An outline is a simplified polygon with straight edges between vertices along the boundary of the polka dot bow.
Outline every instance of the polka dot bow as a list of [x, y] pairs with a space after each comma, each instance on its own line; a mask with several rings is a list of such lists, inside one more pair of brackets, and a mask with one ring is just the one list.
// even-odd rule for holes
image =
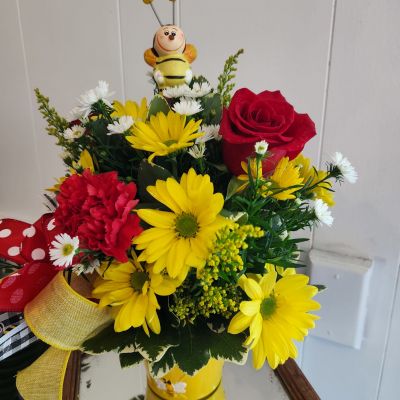
[[37, 221], [32, 225], [28, 223], [12, 219], [6, 219], [0, 220], [0, 258], [13, 262], [22, 267], [20, 269], [4, 278], [0, 282], [0, 312], [7, 311], [23, 311], [25, 305], [35, 297], [47, 284], [56, 274], [57, 270], [51, 262], [49, 256], [49, 246], [54, 237], [61, 232], [54, 224], [53, 214], [45, 214]]

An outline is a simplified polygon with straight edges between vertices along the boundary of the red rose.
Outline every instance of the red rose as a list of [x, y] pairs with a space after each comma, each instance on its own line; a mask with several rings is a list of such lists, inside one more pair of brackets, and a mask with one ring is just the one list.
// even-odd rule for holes
[[254, 144], [259, 141], [264, 140], [269, 144], [268, 151], [272, 154], [263, 161], [263, 169], [265, 173], [272, 172], [278, 162], [282, 157], [287, 156], [292, 159], [302, 151], [306, 142], [316, 135], [315, 125], [307, 114], [298, 114], [293, 108], [278, 91], [273, 92], [265, 91], [258, 95], [245, 88], [237, 91], [234, 95], [228, 109], [224, 109], [220, 131], [223, 138], [223, 151], [224, 161], [230, 171], [237, 176], [242, 172], [240, 163], [254, 152]]
[[134, 183], [126, 184], [118, 180], [117, 171], [93, 175], [89, 170], [85, 170], [82, 175], [74, 174], [64, 181], [60, 188], [60, 192], [57, 196], [58, 207], [54, 214], [56, 225], [62, 227], [63, 231], [73, 236], [78, 236], [80, 241], [80, 247], [96, 251], [100, 250], [105, 254], [113, 257], [121, 262], [125, 262], [129, 259], [126, 254], [131, 245], [131, 239], [143, 230], [139, 225], [139, 217], [131, 211], [139, 201], [135, 199], [137, 190]]

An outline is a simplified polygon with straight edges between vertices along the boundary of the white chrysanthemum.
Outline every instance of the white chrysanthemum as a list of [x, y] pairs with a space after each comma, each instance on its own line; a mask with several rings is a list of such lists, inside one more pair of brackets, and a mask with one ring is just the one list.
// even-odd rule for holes
[[196, 159], [199, 159], [204, 157], [205, 150], [206, 148], [205, 143], [200, 143], [192, 146], [188, 151], [189, 155]]
[[104, 81], [99, 81], [97, 86], [93, 89], [91, 89], [86, 92], [79, 97], [78, 100], [79, 105], [72, 110], [71, 113], [74, 118], [87, 118], [91, 111], [92, 105], [101, 100], [110, 107], [112, 107], [111, 103], [109, 98], [114, 94], [114, 92], [110, 92], [108, 83]]
[[177, 86], [169, 87], [163, 89], [163, 96], [169, 98], [177, 98], [182, 97], [187, 95], [191, 90], [187, 84]]
[[70, 141], [72, 141], [79, 138], [84, 134], [85, 130], [85, 129], [83, 126], [75, 125], [70, 128], [67, 128], [63, 133], [64, 138]]
[[323, 223], [329, 226], [331, 226], [334, 220], [332, 216], [328, 206], [325, 202], [320, 199], [316, 199], [314, 203], [314, 211], [316, 216], [320, 223]]
[[268, 144], [265, 140], [261, 140], [263, 141], [256, 142], [254, 146], [255, 150], [256, 153], [262, 156], [267, 152], [268, 148]]
[[202, 125], [200, 128], [200, 132], [204, 132], [203, 136], [200, 137], [196, 139], [196, 143], [203, 143], [207, 142], [211, 140], [215, 140], [219, 141], [223, 138], [222, 137], [219, 133], [220, 129], [220, 125]]
[[192, 89], [188, 88], [188, 91], [186, 95], [189, 97], [197, 98], [198, 97], [202, 97], [210, 93], [212, 88], [208, 82], [204, 82], [200, 83], [196, 82], [197, 83], [194, 83]]
[[332, 160], [334, 164], [340, 171], [343, 176], [347, 181], [351, 183], [355, 183], [358, 179], [358, 175], [356, 171], [347, 158], [343, 156], [341, 152], [334, 152], [336, 153], [332, 156]]
[[130, 129], [134, 122], [132, 117], [130, 116], [121, 116], [119, 119], [112, 124], [108, 124], [107, 129], [109, 130], [108, 135], [117, 134], [121, 134], [125, 132]]
[[52, 244], [53, 248], [50, 248], [50, 258], [54, 265], [60, 267], [66, 268], [72, 265], [73, 258], [75, 253], [79, 246], [79, 238], [75, 237], [71, 238], [71, 236], [65, 233], [61, 233], [55, 237], [51, 244]]
[[200, 103], [198, 101], [191, 99], [183, 98], [178, 102], [176, 102], [172, 108], [175, 112], [179, 114], [188, 116], [196, 114], [202, 111], [202, 107]]
[[74, 265], [72, 269], [75, 274], [79, 276], [83, 273], [91, 274], [95, 271], [99, 272], [100, 262], [100, 261], [96, 259], [91, 261], [90, 261], [89, 265], [82, 264], [78, 264]]

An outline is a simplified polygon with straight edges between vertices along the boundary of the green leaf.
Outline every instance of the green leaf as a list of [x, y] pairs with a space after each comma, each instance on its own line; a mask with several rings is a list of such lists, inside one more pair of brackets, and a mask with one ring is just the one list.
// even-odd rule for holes
[[155, 334], [150, 331], [150, 337], [146, 335], [143, 330], [138, 330], [135, 341], [135, 350], [139, 352], [146, 360], [153, 361], [158, 361], [165, 353], [171, 346], [177, 346], [179, 343], [178, 338], [178, 334], [177, 330], [167, 325], [161, 324], [162, 328], [160, 334]]
[[172, 175], [168, 170], [162, 167], [155, 164], [151, 164], [146, 160], [142, 160], [139, 167], [138, 176], [138, 180], [139, 196], [142, 202], [146, 202], [153, 203], [156, 201], [148, 192], [147, 187], [155, 184], [158, 179], [165, 180]]
[[119, 355], [120, 362], [121, 368], [131, 367], [132, 366], [138, 364], [142, 361], [143, 361], [143, 357], [140, 353], [136, 352], [131, 352], [133, 353], [123, 353]]
[[199, 326], [193, 327], [187, 326], [181, 330], [182, 332], [181, 337], [181, 341], [179, 346], [171, 350], [175, 361], [181, 369], [189, 375], [193, 375], [209, 362], [210, 356], [209, 345], [211, 345], [208, 335], [211, 331], [207, 328], [208, 333]]
[[233, 195], [237, 193], [237, 191], [242, 184], [243, 186], [243, 181], [241, 181], [235, 176], [233, 176], [230, 181], [228, 185], [227, 192], [225, 200], [226, 200], [230, 199]]
[[170, 110], [168, 103], [164, 97], [160, 95], [156, 95], [151, 101], [149, 105], [149, 109], [147, 117], [149, 120], [150, 116], [155, 115], [160, 112], [161, 112], [167, 115]]
[[245, 338], [245, 334], [232, 335], [225, 331], [218, 333], [211, 331], [206, 324], [198, 323], [196, 327], [188, 326], [180, 329], [180, 342], [179, 346], [169, 348], [165, 356], [168, 357], [163, 364], [153, 366], [153, 369], [170, 367], [173, 359], [178, 366], [187, 374], [192, 375], [205, 366], [211, 357], [222, 359], [242, 364], [246, 361], [247, 355], [247, 350], [243, 345]]
[[152, 375], [157, 378], [159, 378], [169, 372], [169, 370], [173, 368], [175, 364], [175, 361], [172, 354], [173, 350], [172, 351], [172, 347], [168, 349], [164, 355], [159, 361], [155, 362], [149, 363], [149, 367]]
[[222, 102], [221, 97], [219, 93], [210, 93], [202, 98], [201, 100], [203, 107], [203, 113], [202, 111], [203, 119], [203, 123], [208, 125], [213, 124], [219, 124], [221, 120], [222, 112]]
[[105, 328], [93, 337], [85, 341], [82, 346], [85, 351], [92, 354], [98, 354], [106, 352], [115, 351], [120, 352], [129, 347], [134, 349], [135, 339], [136, 334], [138, 330], [131, 329], [123, 332], [118, 333], [114, 331], [114, 326], [115, 325], [111, 324]]
[[327, 288], [326, 286], [322, 285], [313, 285], [315, 284], [311, 285], [315, 287], [318, 289], [318, 292], [322, 292], [326, 290]]

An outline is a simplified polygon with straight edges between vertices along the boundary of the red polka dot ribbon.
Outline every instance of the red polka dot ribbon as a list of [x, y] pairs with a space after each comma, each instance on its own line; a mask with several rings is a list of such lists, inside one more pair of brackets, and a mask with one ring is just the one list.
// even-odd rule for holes
[[4, 278], [0, 283], [0, 312], [7, 311], [23, 311], [25, 305], [29, 302], [47, 285], [58, 271], [50, 261], [49, 256], [49, 247], [52, 241], [57, 234], [61, 233], [59, 228], [55, 226], [54, 221], [53, 214], [45, 214], [32, 225], [28, 223], [12, 219], [6, 219], [0, 220], [0, 257], [20, 265], [20, 269]]

